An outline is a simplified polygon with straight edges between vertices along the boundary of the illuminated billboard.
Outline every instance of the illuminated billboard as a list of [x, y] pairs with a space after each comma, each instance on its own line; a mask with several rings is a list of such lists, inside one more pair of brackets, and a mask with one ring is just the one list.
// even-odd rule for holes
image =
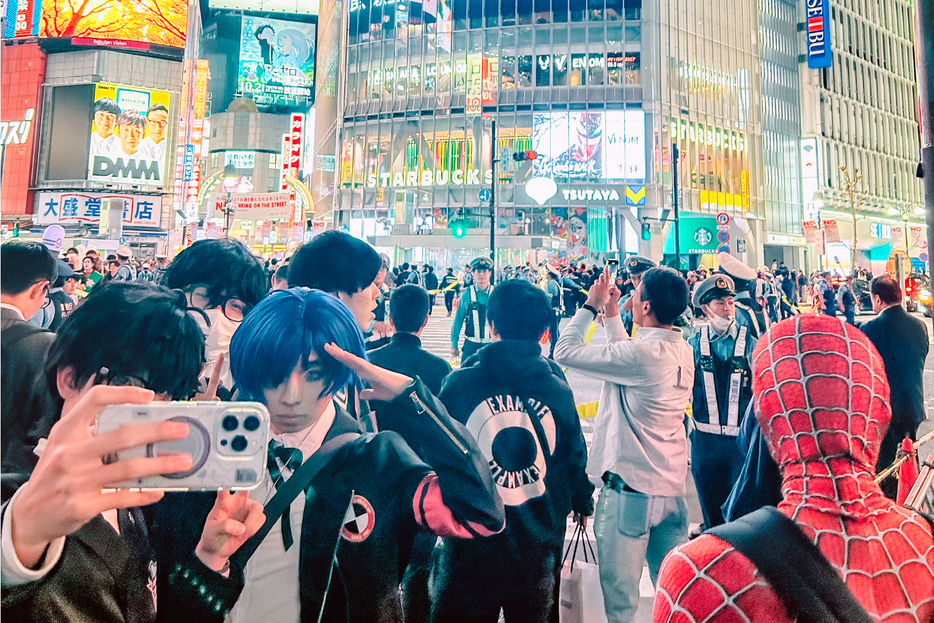
[[41, 0], [7, 0], [4, 32], [2, 37], [9, 38], [37, 36], [39, 26], [41, 7]]
[[162, 187], [164, 183], [169, 115], [169, 93], [133, 87], [126, 87], [101, 83], [95, 87], [88, 170], [88, 179], [92, 181], [109, 182], [121, 182], [146, 186]]
[[278, 108], [309, 108], [314, 102], [314, 92], [316, 36], [316, 24], [294, 22], [244, 15], [242, 19], [239, 63], [238, 86], [239, 95], [253, 99], [260, 111]]
[[42, 17], [39, 34], [40, 38], [51, 39], [70, 39], [72, 44], [81, 45], [110, 46], [137, 49], [148, 49], [150, 44], [178, 48], [185, 48], [188, 12], [188, 0], [86, 0], [79, 2], [56, 0], [42, 0]]
[[536, 113], [533, 118], [532, 148], [538, 155], [535, 165], [535, 175], [562, 179], [597, 180], [640, 180], [645, 178], [645, 123], [643, 110], [626, 110]]

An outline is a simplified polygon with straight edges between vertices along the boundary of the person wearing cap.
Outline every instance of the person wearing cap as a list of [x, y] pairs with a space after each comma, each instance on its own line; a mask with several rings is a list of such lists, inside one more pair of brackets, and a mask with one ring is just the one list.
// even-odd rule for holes
[[751, 338], [749, 327], [735, 322], [735, 284], [727, 274], [715, 274], [700, 283], [693, 295], [692, 304], [701, 309], [708, 320], [689, 340], [694, 352], [695, 371], [693, 395], [691, 442], [691, 468], [704, 518], [703, 530], [725, 523], [721, 508], [739, 475], [745, 459], [737, 444], [741, 420], [751, 400], [751, 357], [756, 340]]
[[129, 247], [125, 245], [117, 246], [116, 253], [117, 261], [119, 265], [117, 272], [113, 280], [116, 281], [132, 281], [136, 279], [136, 271], [130, 263], [130, 258], [132, 257], [132, 253]]
[[852, 274], [846, 275], [844, 283], [839, 285], [836, 297], [838, 305], [842, 307], [846, 321], [855, 327], [855, 312], [856, 298], [852, 290], [854, 278]]
[[57, 260], [58, 276], [49, 291], [48, 297], [51, 302], [51, 306], [54, 316], [48, 330], [56, 333], [62, 322], [73, 310], [77, 302], [74, 294], [80, 277], [65, 260]]
[[760, 304], [752, 295], [751, 290], [755, 285], [758, 275], [756, 270], [744, 264], [729, 253], [722, 252], [718, 253], [719, 273], [728, 275], [733, 281], [736, 294], [734, 301], [735, 311], [735, 320], [738, 324], [747, 326], [752, 339], [757, 340], [768, 328], [767, 320]]
[[[486, 313], [486, 308], [492, 289], [491, 278], [493, 267], [493, 261], [486, 257], [478, 257], [473, 260], [470, 265], [474, 281], [463, 293], [452, 325], [451, 338], [451, 355], [456, 358], [460, 356], [462, 361], [466, 361], [469, 357], [491, 342], [491, 338]], [[463, 344], [462, 355], [459, 350], [460, 334], [466, 320], [466, 326], [464, 330], [465, 339]]]
[[[643, 274], [648, 270], [659, 265], [653, 260], [640, 256], [632, 255], [624, 263], [624, 269], [628, 272], [630, 276], [626, 284], [631, 285], [633, 292], [641, 284]], [[624, 327], [628, 335], [633, 336], [635, 329], [635, 325], [633, 321], [633, 312], [625, 307], [632, 296], [631, 292], [619, 300], [619, 308]]]
[[836, 316], [837, 308], [837, 303], [835, 289], [833, 285], [831, 277], [832, 275], [830, 271], [823, 271], [816, 285], [816, 290], [818, 297], [818, 306], [821, 312], [830, 316]]

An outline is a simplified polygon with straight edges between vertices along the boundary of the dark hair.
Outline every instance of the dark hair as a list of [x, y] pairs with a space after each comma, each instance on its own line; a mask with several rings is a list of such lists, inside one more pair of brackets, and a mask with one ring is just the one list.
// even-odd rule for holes
[[280, 281], [284, 280], [287, 281], [289, 276], [289, 263], [284, 263], [275, 270], [274, 277], [274, 281]]
[[902, 298], [901, 290], [898, 284], [892, 278], [887, 275], [882, 275], [872, 279], [870, 283], [870, 293], [879, 297], [883, 303], [887, 305], [898, 304], [901, 302]]
[[39, 242], [11, 241], [0, 246], [0, 292], [9, 295], [16, 295], [24, 292], [39, 281], [47, 279], [51, 285], [56, 279], [58, 271], [55, 259], [46, 247]]
[[117, 115], [121, 115], [121, 110], [118, 104], [112, 98], [103, 97], [96, 101], [94, 105], [93, 114], [95, 114], [102, 111]]
[[428, 315], [429, 309], [429, 296], [426, 290], [419, 285], [409, 284], [396, 288], [390, 299], [390, 316], [397, 331], [404, 333], [415, 333], [421, 329]]
[[321, 396], [332, 395], [355, 379], [354, 373], [327, 353], [324, 348], [325, 344], [334, 343], [345, 351], [366, 359], [363, 337], [357, 322], [350, 310], [334, 296], [321, 291], [302, 288], [274, 291], [249, 313], [233, 335], [230, 346], [230, 369], [235, 382], [246, 399], [265, 402], [264, 390], [278, 387], [288, 378], [299, 361], [307, 370], [309, 357], [313, 352], [324, 367], [324, 385]]
[[152, 112], [159, 111], [168, 112], [168, 108], [163, 104], [156, 103], [148, 108], [147, 115]]
[[268, 289], [266, 276], [259, 258], [253, 255], [245, 245], [236, 239], [222, 238], [197, 241], [178, 255], [169, 266], [164, 277], [163, 284], [174, 289], [182, 289], [197, 284], [207, 286], [211, 307], [220, 304], [224, 297], [235, 297], [250, 305], [256, 305], [265, 295]]
[[117, 119], [117, 125], [130, 125], [142, 128], [146, 128], [146, 120], [140, 112], [133, 110], [127, 110], [120, 113]]
[[319, 289], [332, 294], [341, 293], [352, 295], [370, 286], [375, 279], [383, 262], [374, 248], [367, 243], [346, 233], [334, 229], [323, 233], [298, 248], [290, 262], [289, 285]]
[[196, 321], [188, 312], [184, 296], [167, 288], [143, 282], [111, 282], [93, 288], [83, 303], [75, 308], [62, 324], [50, 349], [45, 369], [46, 379], [53, 395], [57, 395], [57, 372], [65, 368], [73, 368], [73, 388], [80, 389], [105, 367], [112, 376], [135, 376], [145, 381], [146, 386], [156, 392], [168, 394], [174, 399], [187, 399], [197, 391], [199, 375], [205, 360], [205, 343], [204, 336]]
[[404, 262], [402, 265], [402, 270], [409, 270], [410, 266], [408, 262]]
[[502, 339], [513, 340], [538, 341], [546, 329], [550, 326], [552, 310], [549, 298], [541, 289], [524, 280], [511, 279], [501, 282], [491, 293], [487, 307], [487, 317]]
[[641, 286], [642, 290], [642, 298], [650, 302], [652, 313], [659, 324], [665, 326], [671, 325], [684, 311], [687, 307], [688, 301], [688, 292], [686, 283], [677, 271], [668, 267], [654, 267], [643, 273]]

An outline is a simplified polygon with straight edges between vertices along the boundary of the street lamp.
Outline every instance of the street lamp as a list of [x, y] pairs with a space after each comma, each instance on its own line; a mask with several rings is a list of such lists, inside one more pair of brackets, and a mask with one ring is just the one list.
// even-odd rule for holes
[[847, 165], [838, 167], [845, 179], [843, 180], [844, 192], [849, 196], [850, 209], [853, 222], [853, 243], [851, 253], [851, 273], [855, 274], [856, 270], [857, 229], [856, 198], [855, 200], [856, 189], [863, 177], [859, 172], [858, 168], [854, 169], [852, 177]]
[[222, 187], [226, 193], [224, 212], [225, 218], [225, 235], [230, 238], [231, 220], [231, 207], [230, 202], [233, 188], [236, 183], [237, 177], [237, 167], [232, 163], [225, 166], [220, 178]]

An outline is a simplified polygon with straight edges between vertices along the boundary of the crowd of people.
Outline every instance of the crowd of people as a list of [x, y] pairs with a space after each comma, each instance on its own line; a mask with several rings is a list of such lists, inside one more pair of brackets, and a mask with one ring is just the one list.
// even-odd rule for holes
[[[859, 329], [841, 319], [798, 312], [804, 286], [795, 270], [756, 270], [723, 253], [716, 268], [680, 273], [637, 255], [604, 267], [545, 263], [497, 270], [490, 258], [476, 257], [464, 268], [399, 265], [350, 234], [330, 230], [303, 244], [287, 259], [265, 263], [236, 239], [199, 240], [170, 260], [137, 263], [126, 246], [109, 256], [63, 248], [63, 237], [50, 226], [42, 242], [13, 241], [0, 246], [0, 309], [2, 436], [2, 615], [16, 621], [219, 621], [434, 622], [557, 621], [562, 600], [562, 552], [569, 515], [584, 527], [592, 516], [607, 621], [633, 621], [644, 564], [656, 588], [654, 621], [934, 620], [934, 532], [923, 515], [896, 503], [897, 490], [873, 482], [877, 469], [890, 463], [902, 438], [914, 438], [925, 413], [920, 379], [928, 344], [927, 328], [901, 309], [898, 284], [883, 275], [869, 285], [877, 317]], [[173, 400], [255, 401], [264, 404], [270, 415], [269, 478], [250, 491], [170, 491], [114, 488], [118, 482], [192, 470], [191, 455], [150, 452], [145, 458], [121, 459], [120, 451], [188, 437], [190, 425], [175, 421], [134, 424], [95, 435], [94, 422], [105, 406]], [[588, 451], [566, 372], [569, 368], [604, 382]], [[420, 338], [436, 300], [452, 315], [451, 350], [458, 368], [423, 349]], [[705, 521], [696, 534], [688, 535], [687, 479], [690, 468]], [[591, 340], [595, 321], [604, 325], [606, 340]]]

